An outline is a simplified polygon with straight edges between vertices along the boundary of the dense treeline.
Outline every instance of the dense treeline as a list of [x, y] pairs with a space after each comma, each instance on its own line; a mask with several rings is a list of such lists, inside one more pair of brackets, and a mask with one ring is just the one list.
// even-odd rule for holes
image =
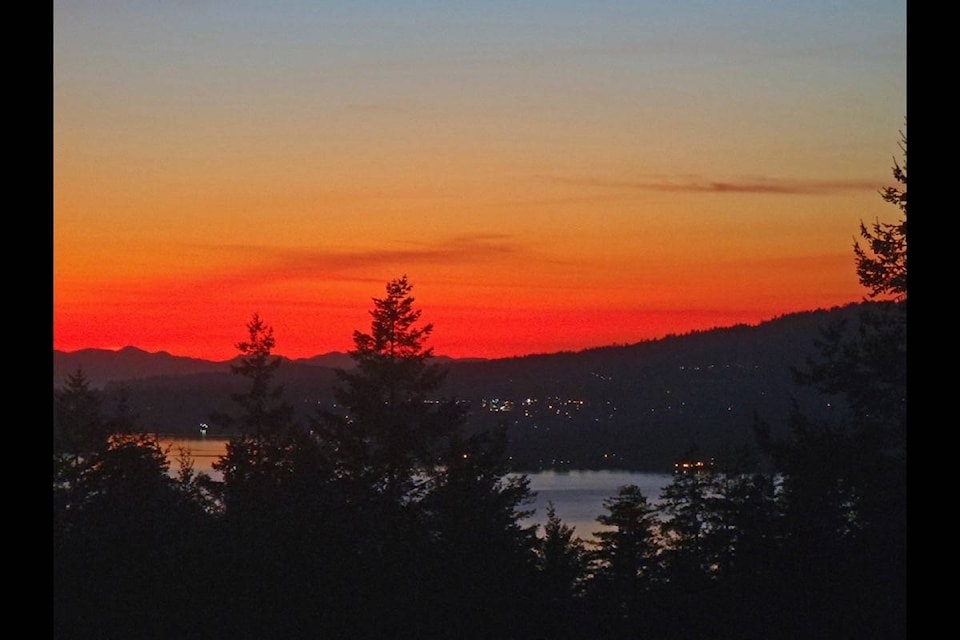
[[[216, 465], [222, 482], [194, 472], [187, 455], [172, 471], [158, 441], [137, 431], [137, 419], [123, 399], [93, 388], [80, 369], [55, 393], [53, 470], [54, 636], [58, 638], [438, 638], [478, 639], [903, 638], [906, 634], [906, 388], [905, 369], [906, 283], [862, 263], [876, 253], [856, 253], [870, 292], [895, 294], [859, 319], [856, 328], [826, 326], [817, 357], [794, 370], [797, 382], [833, 395], [849, 407], [839, 422], [814, 419], [797, 409], [791, 417], [788, 437], [776, 437], [760, 418], [753, 424], [758, 446], [676, 475], [656, 505], [635, 486], [624, 486], [605, 500], [598, 522], [606, 527], [595, 541], [583, 541], [548, 508], [546, 526], [523, 525], [532, 496], [526, 476], [508, 473], [504, 428], [470, 429], [461, 402], [441, 394], [445, 374], [426, 345], [433, 326], [421, 324], [406, 276], [387, 283], [386, 297], [374, 299], [370, 332], [354, 332], [353, 368], [337, 371], [335, 405], [319, 409], [307, 422], [297, 420], [278, 381], [272, 328], [254, 314], [232, 370], [246, 385], [232, 396], [234, 412], [213, 417], [237, 433]], [[677, 452], [694, 461], [698, 452]]]

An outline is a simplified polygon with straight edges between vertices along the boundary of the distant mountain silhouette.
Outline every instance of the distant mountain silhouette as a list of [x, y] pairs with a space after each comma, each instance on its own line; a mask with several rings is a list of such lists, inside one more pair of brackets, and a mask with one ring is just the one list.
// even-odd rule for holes
[[[791, 371], [816, 354], [815, 343], [825, 325], [840, 318], [854, 318], [863, 304], [790, 314], [755, 325], [737, 325], [632, 344], [491, 360], [435, 358], [449, 370], [444, 393], [468, 404], [470, 424], [479, 429], [499, 424], [508, 425], [513, 459], [520, 468], [619, 468], [665, 470], [691, 445], [713, 454], [753, 443], [752, 425], [759, 416], [782, 434], [793, 401], [815, 417], [829, 419], [838, 409], [832, 400], [794, 384]], [[93, 384], [111, 391], [123, 388], [143, 430], [194, 436], [213, 411], [234, 413], [231, 394], [246, 390], [247, 380], [230, 373], [230, 361], [215, 362], [144, 351], [131, 347], [119, 350], [54, 351], [54, 388], [63, 384], [65, 377], [81, 367]], [[276, 377], [284, 386], [285, 396], [305, 424], [319, 407], [333, 407], [334, 367], [348, 368], [353, 363], [346, 354], [336, 352], [305, 359], [285, 360]], [[215, 424], [209, 434], [218, 435]]]
[[[95, 349], [84, 349], [70, 352], [58, 350], [53, 351], [53, 375], [55, 387], [62, 385], [68, 376], [82, 369], [92, 386], [101, 388], [110, 383], [164, 376], [174, 376], [204, 373], [230, 372], [230, 365], [237, 362], [238, 358], [222, 361], [216, 361], [173, 355], [165, 351], [151, 353], [132, 346], [117, 350]], [[330, 352], [308, 358], [289, 359], [283, 358], [288, 363], [315, 367], [350, 368], [355, 363], [346, 352]], [[435, 362], [452, 362], [452, 358], [441, 356], [434, 359]], [[472, 358], [461, 361], [478, 361], [483, 359]]]
[[82, 369], [87, 378], [94, 387], [101, 387], [110, 382], [167, 375], [184, 375], [205, 372], [218, 372], [229, 371], [229, 361], [217, 362], [206, 360], [172, 355], [164, 351], [151, 353], [129, 345], [119, 350], [87, 349], [69, 352], [53, 350], [53, 374], [55, 387], [61, 385], [68, 375], [74, 374], [78, 369]]

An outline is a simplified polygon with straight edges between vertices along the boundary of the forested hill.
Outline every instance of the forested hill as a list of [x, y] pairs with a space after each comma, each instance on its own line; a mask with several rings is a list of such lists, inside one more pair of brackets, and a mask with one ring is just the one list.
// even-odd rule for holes
[[[510, 453], [520, 468], [619, 468], [665, 470], [691, 445], [709, 454], [720, 454], [753, 441], [752, 427], [757, 416], [782, 432], [792, 403], [796, 399], [808, 414], [821, 417], [831, 410], [829, 400], [794, 384], [790, 371], [815, 353], [815, 343], [823, 326], [842, 317], [855, 318], [861, 303], [832, 309], [790, 314], [756, 325], [738, 325], [633, 344], [513, 358], [478, 361], [439, 360], [450, 370], [444, 392], [468, 403], [470, 422], [478, 428], [505, 423], [510, 436]], [[93, 384], [111, 392], [122, 389], [143, 430], [191, 435], [216, 411], [234, 412], [230, 394], [244, 390], [246, 381], [230, 373], [229, 362], [210, 362], [129, 348], [118, 351], [54, 352], [54, 388], [62, 385], [66, 377], [81, 367]], [[277, 372], [287, 398], [304, 421], [319, 406], [331, 406], [334, 369], [350, 364], [342, 353], [284, 363]]]
[[459, 397], [470, 399], [479, 423], [489, 425], [504, 419], [510, 427], [512, 454], [522, 468], [622, 468], [644, 470], [666, 470], [690, 448], [698, 447], [704, 456], [731, 454], [736, 447], [755, 445], [754, 426], [758, 419], [768, 423], [775, 435], [784, 434], [794, 400], [810, 418], [828, 418], [837, 411], [836, 400], [795, 384], [791, 368], [800, 367], [817, 354], [815, 345], [823, 326], [846, 317], [854, 322], [861, 304], [839, 308], [792, 314], [753, 326], [739, 325], [630, 345], [477, 363], [451, 364], [450, 385]]

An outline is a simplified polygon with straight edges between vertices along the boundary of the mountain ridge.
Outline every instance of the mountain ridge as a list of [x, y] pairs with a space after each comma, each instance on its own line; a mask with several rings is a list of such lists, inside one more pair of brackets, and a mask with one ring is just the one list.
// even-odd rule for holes
[[[96, 348], [90, 348], [68, 351], [53, 349], [53, 373], [55, 386], [62, 384], [66, 377], [82, 369], [92, 386], [100, 388], [109, 383], [162, 376], [229, 371], [230, 366], [239, 362], [240, 356], [225, 360], [210, 360], [172, 354], [165, 350], [150, 352], [135, 346], [126, 346], [115, 350]], [[347, 352], [332, 351], [307, 358], [290, 358], [278, 355], [286, 363], [333, 368], [350, 368], [354, 362]], [[471, 361], [482, 361], [482, 358], [454, 358], [446, 356], [435, 356], [434, 362]]]
[[[172, 354], [165, 350], [151, 352], [129, 344], [118, 349], [87, 348], [70, 351], [54, 349], [52, 366], [55, 387], [63, 384], [66, 378], [81, 369], [92, 386], [102, 388], [105, 384], [152, 377], [229, 371], [230, 365], [238, 363], [240, 356], [225, 360], [212, 360]], [[754, 324], [742, 323], [676, 334], [624, 344], [616, 343], [577, 350], [566, 350], [493, 358], [471, 357], [460, 358], [442, 355], [433, 356], [432, 361], [439, 364], [508, 362], [525, 361], [609, 353], [613, 351], [728, 331], [758, 328], [790, 318], [835, 313], [839, 310], [857, 308], [866, 303], [850, 303], [846, 305], [783, 314]], [[354, 363], [347, 352], [332, 351], [304, 358], [292, 358], [277, 354], [286, 363], [333, 368], [350, 368]]]

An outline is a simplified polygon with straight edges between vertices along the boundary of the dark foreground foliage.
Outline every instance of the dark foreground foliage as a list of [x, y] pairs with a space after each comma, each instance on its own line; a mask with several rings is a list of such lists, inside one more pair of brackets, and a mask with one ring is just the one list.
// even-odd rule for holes
[[[583, 542], [553, 516], [538, 537], [521, 526], [518, 508], [528, 490], [522, 481], [505, 482], [483, 456], [496, 456], [496, 442], [463, 444], [474, 453], [419, 499], [403, 504], [371, 498], [358, 500], [322, 474], [308, 471], [320, 454], [304, 439], [297, 454], [303, 464], [262, 497], [249, 493], [243, 508], [222, 507], [195, 477], [170, 477], [155, 442], [116, 442], [90, 459], [71, 485], [55, 492], [54, 579], [54, 638], [644, 638], [905, 638], [905, 537], [895, 527], [858, 521], [839, 530], [833, 505], [823, 504], [822, 515], [797, 527], [798, 518], [810, 518], [809, 497], [790, 487], [760, 473], [711, 470], [695, 476], [678, 475], [658, 509], [635, 487], [627, 486], [606, 501], [600, 524], [612, 526], [595, 542]], [[819, 499], [826, 504], [834, 496], [823, 491]]]

